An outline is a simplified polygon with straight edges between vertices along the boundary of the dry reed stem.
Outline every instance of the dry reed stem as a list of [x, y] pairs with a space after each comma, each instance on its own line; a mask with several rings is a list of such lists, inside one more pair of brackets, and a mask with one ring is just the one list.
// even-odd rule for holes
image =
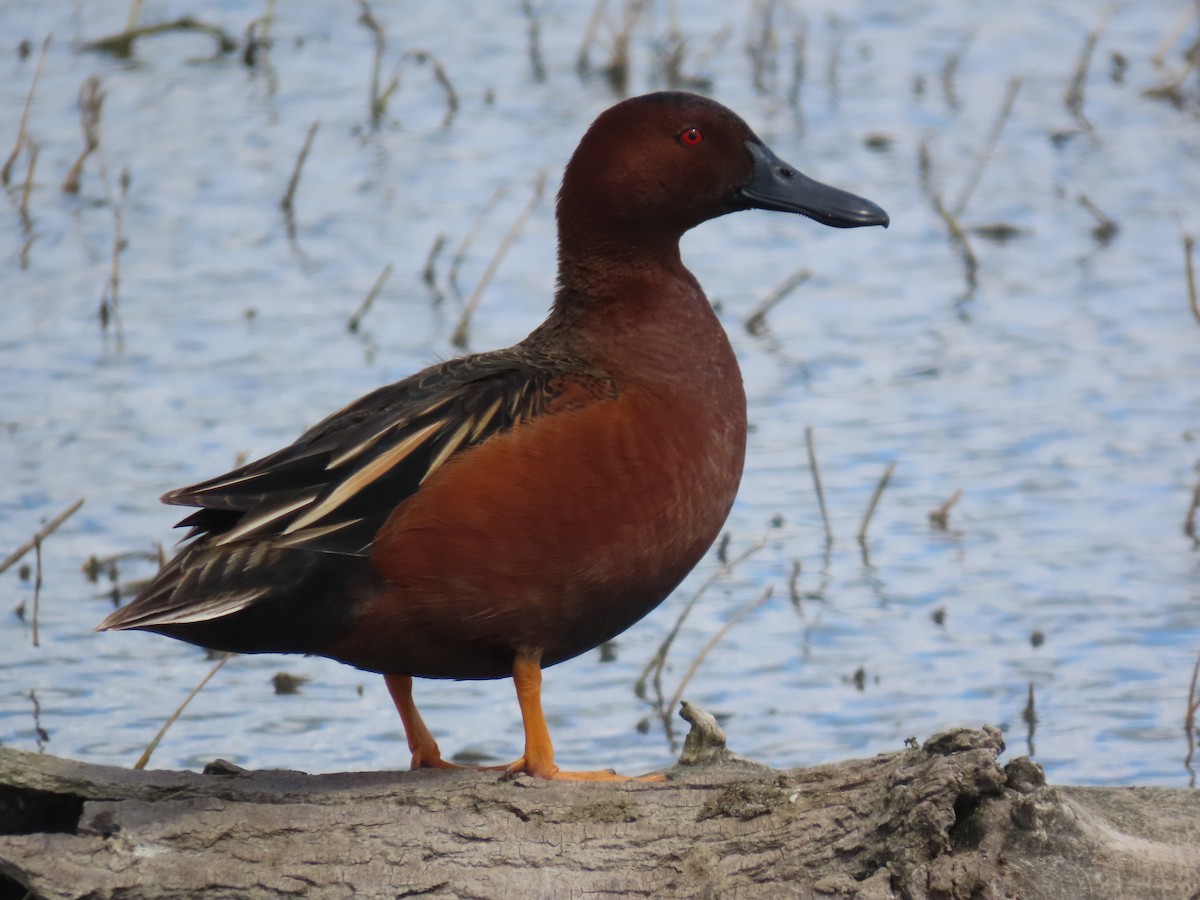
[[1097, 224], [1092, 230], [1093, 237], [1102, 245], [1107, 245], [1120, 230], [1119, 225], [1099, 208], [1085, 195], [1080, 195], [1079, 200], [1080, 205], [1090, 213], [1096, 220]]
[[887, 466], [874, 491], [865, 513], [856, 539], [861, 544], [865, 543], [869, 526], [879, 501], [890, 480], [896, 466], [896, 461], [891, 461]]
[[1196, 742], [1200, 735], [1200, 729], [1197, 725], [1197, 714], [1200, 710], [1200, 654], [1198, 654], [1192, 672], [1184, 718], [1184, 729], [1188, 748], [1184, 763], [1185, 767], [1191, 775], [1189, 786], [1195, 787], [1196, 778], [1192, 762], [1196, 748]]
[[[666, 88], [673, 90], [690, 90], [703, 92], [712, 90], [712, 79], [706, 76], [686, 74], [683, 69], [687, 48], [686, 37], [673, 25], [671, 30], [662, 41], [663, 45], [658, 54]], [[694, 71], [706, 67], [710, 60], [721, 52], [734, 33], [732, 26], [726, 23], [710, 37], [708, 46], [696, 53], [691, 67]]]
[[582, 41], [576, 55], [576, 69], [578, 74], [582, 76], [588, 74], [591, 68], [590, 64], [589, 53], [592, 44], [596, 42], [600, 26], [606, 19], [607, 0], [597, 0], [585, 29]]
[[819, 467], [815, 446], [813, 426], [805, 426], [805, 438], [809, 462], [825, 532], [826, 546], [833, 544], [833, 535], [830, 523]]
[[1189, 303], [1194, 318], [1200, 323], [1200, 300], [1198, 294], [1195, 270], [1193, 259], [1194, 237], [1186, 233], [1183, 236], [1183, 246], [1185, 262], [1185, 269]]
[[98, 155], [100, 177], [108, 200], [113, 212], [114, 224], [114, 234], [112, 246], [110, 275], [101, 299], [99, 314], [102, 331], [106, 331], [110, 321], [115, 321], [118, 340], [122, 339], [123, 331], [120, 318], [120, 256], [126, 246], [123, 231], [123, 221], [122, 202], [127, 194], [129, 182], [128, 168], [123, 169], [120, 181], [120, 199], [113, 192], [104, 155], [101, 151]]
[[184, 16], [172, 21], [128, 29], [120, 34], [112, 35], [83, 44], [83, 50], [107, 53], [118, 58], [129, 58], [132, 54], [134, 42], [140, 38], [178, 31], [183, 32], [196, 32], [209, 35], [216, 41], [219, 53], [229, 53], [237, 49], [239, 43], [221, 28], [197, 20], [190, 16]]
[[369, 112], [373, 126], [377, 126], [382, 113], [384, 103], [381, 99], [379, 87], [382, 62], [386, 49], [386, 37], [382, 27], [379, 23], [366, 0], [359, 0], [360, 14], [358, 21], [371, 31], [374, 43], [374, 54], [372, 62], [372, 71], [369, 92]]
[[[1200, 546], [1200, 534], [1197, 533], [1197, 528], [1196, 524], [1197, 512], [1200, 508], [1200, 481], [1194, 488], [1189, 510], [1186, 515], [1183, 530], [1185, 535], [1192, 539], [1194, 546]], [[4, 570], [0, 567], [0, 571]]]
[[86, 79], [80, 89], [78, 101], [80, 113], [80, 120], [85, 142], [83, 149], [61, 184], [61, 190], [66, 193], [75, 194], [80, 191], [80, 179], [84, 163], [100, 146], [100, 128], [103, 105], [105, 97], [99, 78], [93, 75]]
[[949, 514], [951, 510], [959, 501], [962, 497], [964, 492], [962, 488], [957, 488], [949, 498], [936, 508], [930, 511], [928, 515], [932, 527], [943, 531], [947, 529], [948, 525]]
[[[49, 734], [41, 724], [41, 710], [40, 703], [36, 695], [36, 691], [31, 689], [27, 695], [32, 704], [33, 708], [34, 730], [36, 738], [36, 745], [39, 753], [44, 752], [45, 745], [50, 739]], [[25, 897], [32, 897], [32, 891]]]
[[[441, 124], [443, 128], [448, 127], [452, 122], [459, 108], [459, 97], [444, 67], [436, 56], [427, 50], [415, 49], [404, 52], [400, 59], [400, 64], [410, 59], [420, 65], [428, 63], [432, 69], [435, 79], [445, 94], [446, 111]], [[399, 84], [399, 76], [395, 75], [380, 102], [386, 106], [387, 99]]]
[[[719, 579], [731, 573], [736, 566], [765, 547], [767, 543], [767, 537], [763, 536], [759, 541], [747, 548], [734, 559], [722, 562], [696, 590], [684, 606], [672, 627], [646, 665], [634, 686], [635, 695], [644, 700], [646, 693], [646, 681], [653, 674], [653, 682], [658, 698], [662, 699], [661, 679], [671, 647], [696, 604], [712, 585]], [[660, 714], [669, 715], [669, 708], [660, 708]]]
[[380, 274], [359, 306], [348, 320], [348, 328], [353, 334], [358, 331], [362, 320], [371, 307], [393, 271], [393, 264], [389, 263]]
[[13, 149], [0, 170], [0, 184], [7, 186], [10, 182], [12, 168], [27, 139], [27, 124], [37, 84], [39, 80], [44, 66], [44, 62], [52, 39], [52, 35], [48, 35], [43, 42], [42, 48], [29, 89], [18, 126], [17, 138]]
[[1085, 38], [1084, 45], [1064, 98], [1065, 107], [1082, 127], [1089, 132], [1094, 130], [1092, 125], [1084, 113], [1085, 91], [1087, 75], [1097, 42], [1107, 27], [1116, 9], [1115, 4], [1108, 7], [1101, 25], [1088, 33]]
[[509, 185], [503, 184], [497, 187], [475, 218], [452, 258], [447, 271], [447, 282], [454, 292], [461, 297], [461, 291], [458, 284], [458, 273], [470, 249], [484, 222], [500, 201], [507, 195]]
[[941, 70], [940, 79], [944, 99], [949, 108], [958, 111], [962, 106], [956, 90], [955, 80], [963, 58], [973, 42], [975, 34], [971, 33], [967, 35], [962, 44], [956, 51], [947, 55]]
[[545, 188], [546, 174], [544, 168], [539, 174], [531, 197], [503, 239], [471, 294], [466, 303], [459, 321], [450, 338], [452, 343], [460, 349], [466, 348], [471, 320], [483, 294], [529, 217], [540, 200]]
[[1084, 88], [1088, 68], [1098, 37], [1097, 32], [1091, 31], [1085, 38], [1085, 42], [1075, 71], [1064, 97], [1064, 104], [1067, 109], [1085, 130], [1092, 131], [1093, 127], [1083, 111], [1085, 95]]
[[629, 50], [634, 30], [642, 14], [649, 5], [648, 0], [624, 0], [622, 24], [618, 30], [607, 17], [607, 0], [598, 0], [592, 12], [576, 57], [576, 71], [582, 78], [592, 73], [589, 55], [592, 45], [599, 43], [599, 31], [602, 26], [607, 26], [611, 41], [609, 60], [602, 70], [602, 74], [607, 78], [614, 93], [623, 96], [627, 92], [630, 64]]
[[798, 287], [810, 278], [812, 274], [810, 270], [802, 267], [794, 272], [760, 302], [746, 319], [744, 325], [746, 331], [753, 335], [758, 336], [762, 334], [767, 330], [766, 317], [769, 312]]
[[922, 186], [929, 199], [934, 210], [942, 219], [954, 244], [958, 249], [964, 265], [968, 294], [972, 294], [977, 289], [978, 261], [967, 235], [951, 211], [946, 208], [939, 193], [933, 186], [932, 173], [933, 163], [926, 141], [922, 140], [919, 146], [919, 168]]
[[665, 710], [668, 712], [677, 708], [687, 686], [711, 651], [728, 635], [732, 628], [760, 607], [772, 596], [774, 586], [767, 586], [760, 595], [742, 607], [714, 634], [697, 655], [681, 680]]
[[1200, 9], [1193, 5], [1186, 8], [1175, 25], [1165, 33], [1151, 59], [1153, 64], [1157, 68], [1164, 64], [1166, 56], [1178, 41]]
[[270, 49], [271, 43], [270, 31], [275, 19], [275, 0], [268, 0], [261, 17], [251, 20], [247, 27], [244, 47], [242, 57], [243, 64], [249, 67], [254, 67], [258, 64], [260, 50]]
[[427, 255], [425, 263], [422, 269], [422, 279], [433, 292], [435, 302], [440, 303], [443, 298], [442, 291], [437, 287], [436, 262], [446, 242], [446, 234], [438, 233], [433, 242]]
[[35, 141], [28, 141], [29, 151], [26, 177], [22, 187], [21, 198], [18, 211], [22, 222], [22, 228], [27, 238], [32, 239], [32, 218], [29, 212], [29, 205], [39, 151], [39, 144]]
[[793, 38], [793, 63], [790, 83], [786, 98], [789, 107], [792, 111], [797, 123], [803, 125], [804, 119], [803, 96], [803, 89], [807, 68], [807, 48], [808, 22], [806, 18], [801, 20]]
[[1027, 755], [1032, 757], [1036, 755], [1036, 750], [1034, 741], [1038, 719], [1036, 708], [1036, 694], [1034, 685], [1031, 681], [1028, 685], [1027, 702], [1022, 711], [1022, 719], [1027, 725]]
[[833, 33], [830, 42], [830, 57], [826, 72], [826, 76], [831, 103], [836, 105], [840, 93], [839, 72], [841, 58], [845, 37], [845, 31], [842, 21], [835, 16], [830, 19], [830, 23]]
[[1022, 84], [1022, 80], [1018, 75], [1010, 79], [1006, 93], [988, 136], [987, 140], [975, 160], [975, 164], [962, 189], [953, 207], [955, 218], [961, 217], [971, 196], [978, 185], [984, 170], [992, 158], [1000, 136], [1011, 114], [1012, 109]]
[[40, 597], [40, 592], [43, 582], [42, 554], [41, 550], [42, 544], [40, 540], [35, 543], [35, 573], [33, 603], [31, 622], [31, 634], [32, 646], [36, 648], [40, 646], [39, 631]]
[[688, 86], [689, 80], [683, 73], [683, 66], [687, 52], [687, 41], [683, 34], [675, 27], [671, 27], [661, 39], [655, 54], [664, 86], [669, 90], [680, 90]]
[[1184, 68], [1174, 77], [1154, 87], [1144, 90], [1143, 95], [1151, 98], [1166, 100], [1178, 108], [1182, 108], [1185, 103], [1185, 99], [1181, 91], [1182, 85], [1195, 69], [1197, 64], [1196, 60], [1188, 59]]
[[81, 498], [61, 512], [39, 530], [28, 540], [14, 551], [0, 563], [0, 574], [5, 571], [20, 560], [27, 553], [58, 528], [83, 505], [85, 499]]
[[527, 33], [528, 41], [528, 52], [533, 80], [538, 83], [544, 83], [548, 77], [540, 45], [540, 23], [537, 11], [529, 0], [522, 0], [521, 9], [528, 21]]
[[799, 590], [799, 578], [803, 569], [801, 561], [798, 559], [793, 561], [791, 572], [790, 572], [787, 585], [790, 598], [796, 610], [803, 616], [803, 600]]
[[779, 45], [774, 22], [777, 0], [756, 0], [752, 9], [750, 26], [753, 30], [753, 34], [745, 47], [745, 51], [751, 63], [751, 82], [756, 92], [763, 96], [772, 96], [778, 77]]
[[609, 61], [603, 72], [615, 94], [621, 96], [627, 95], [631, 60], [630, 51], [633, 33], [643, 12], [649, 4], [648, 0], [625, 0], [621, 27], [612, 33], [612, 46]]
[[281, 207], [285, 214], [286, 224], [289, 237], [294, 237], [295, 233], [294, 210], [294, 198], [301, 175], [303, 167], [320, 124], [320, 120], [314, 120], [309, 127], [304, 143], [299, 153], [286, 190], [280, 202]]
[[141, 771], [148, 763], [153, 753], [169, 729], [177, 720], [189, 704], [234, 654], [225, 654], [211, 667], [207, 673], [170, 716], [157, 733], [132, 768]]
[[143, 0], [132, 0], [125, 28], [125, 32], [133, 31], [137, 27], [140, 20], [143, 3]]

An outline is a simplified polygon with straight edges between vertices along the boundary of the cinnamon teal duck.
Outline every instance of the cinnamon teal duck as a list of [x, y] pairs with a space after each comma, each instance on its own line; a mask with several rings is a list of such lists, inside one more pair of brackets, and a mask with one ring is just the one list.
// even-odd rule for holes
[[543, 778], [619, 779], [610, 772], [559, 771], [540, 701], [542, 669], [584, 653], [623, 632], [660, 604], [704, 555], [722, 528], [740, 483], [747, 435], [746, 402], [737, 359], [699, 283], [680, 260], [679, 238], [701, 222], [750, 208], [795, 213], [836, 228], [889, 224], [887, 213], [870, 201], [812, 180], [776, 156], [735, 113], [708, 98], [665, 91], [628, 99], [599, 115], [566, 166], [557, 202], [558, 280], [549, 316], [514, 347], [451, 359], [368, 394], [313, 426], [288, 447], [213, 479], [166, 493], [164, 503], [197, 508], [179, 524], [190, 529], [181, 550], [134, 600], [102, 621], [99, 630], [141, 629], [225, 651], [317, 654], [384, 675], [406, 732], [414, 767], [449, 767], [412, 699], [412, 678], [513, 679], [525, 729], [525, 754], [507, 769]]

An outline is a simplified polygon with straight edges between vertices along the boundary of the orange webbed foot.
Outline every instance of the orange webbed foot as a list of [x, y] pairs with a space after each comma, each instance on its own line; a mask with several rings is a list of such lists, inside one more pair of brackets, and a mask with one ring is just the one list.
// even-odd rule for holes
[[652, 773], [640, 776], [628, 776], [619, 774], [611, 769], [580, 771], [570, 771], [562, 770], [555, 764], [546, 765], [530, 764], [524, 756], [505, 768], [505, 777], [510, 778], [520, 774], [527, 774], [532, 777], [550, 780], [591, 781], [602, 782], [652, 782], [661, 783], [667, 780], [665, 776], [659, 773]]

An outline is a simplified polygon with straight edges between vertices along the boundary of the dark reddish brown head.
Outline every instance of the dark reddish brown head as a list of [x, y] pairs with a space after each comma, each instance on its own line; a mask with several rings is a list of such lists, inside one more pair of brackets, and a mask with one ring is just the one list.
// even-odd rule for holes
[[662, 92], [631, 98], [604, 111], [589, 128], [567, 166], [558, 200], [560, 249], [568, 255], [588, 244], [674, 244], [687, 230], [709, 219], [739, 210], [757, 208], [799, 213], [836, 228], [889, 223], [887, 213], [870, 201], [811, 180], [778, 158], [735, 113], [716, 102], [690, 93]]

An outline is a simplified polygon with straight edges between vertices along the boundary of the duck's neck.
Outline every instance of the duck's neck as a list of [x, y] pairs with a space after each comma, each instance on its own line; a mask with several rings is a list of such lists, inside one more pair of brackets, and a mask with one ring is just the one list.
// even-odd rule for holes
[[569, 252], [560, 246], [559, 282], [552, 311], [543, 327], [585, 360], [630, 374], [644, 373], [672, 380], [697, 379], [730, 383], [741, 389], [740, 373], [728, 339], [697, 280], [681, 262], [677, 239], [655, 245], [640, 241], [632, 245], [604, 247], [602, 252]]

